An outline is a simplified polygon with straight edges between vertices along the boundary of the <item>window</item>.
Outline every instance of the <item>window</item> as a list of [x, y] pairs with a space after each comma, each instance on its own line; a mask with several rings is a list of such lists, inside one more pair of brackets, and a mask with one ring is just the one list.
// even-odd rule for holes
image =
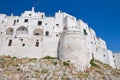
[[25, 19], [24, 22], [28, 22], [28, 19]]
[[23, 41], [23, 39], [20, 40]]
[[113, 57], [115, 57], [114, 54]]
[[56, 26], [59, 26], [59, 24], [56, 24]]
[[104, 56], [105, 58], [105, 55]]
[[16, 31], [17, 36], [19, 34], [28, 34], [28, 29], [24, 26], [19, 27]]
[[16, 23], [16, 20], [14, 20], [14, 24], [13, 25], [17, 24]]
[[42, 21], [38, 21], [38, 25], [42, 25]]
[[17, 19], [17, 22], [19, 22], [19, 19]]
[[37, 41], [39, 41], [38, 39]]
[[49, 34], [49, 31], [46, 31], [46, 36], [50, 35]]
[[2, 35], [2, 32], [1, 33]]
[[8, 46], [11, 46], [12, 44], [12, 40], [9, 40]]
[[26, 44], [22, 44], [23, 48], [25, 45]]
[[43, 18], [43, 15], [41, 15], [41, 18]]
[[14, 33], [14, 29], [12, 28], [8, 28], [6, 31], [6, 35], [13, 35]]
[[36, 45], [34, 46], [39, 47], [39, 42], [36, 42]]
[[88, 35], [88, 34], [85, 29], [83, 29], [84, 35]]
[[31, 16], [31, 14], [28, 15]]
[[33, 35], [37, 36], [42, 35], [43, 35], [44, 31], [43, 33], [43, 29], [37, 28], [33, 31]]
[[35, 33], [34, 35], [41, 35], [39, 33]]
[[44, 24], [47, 25], [47, 23]]
[[58, 37], [58, 34], [56, 34], [56, 37]]

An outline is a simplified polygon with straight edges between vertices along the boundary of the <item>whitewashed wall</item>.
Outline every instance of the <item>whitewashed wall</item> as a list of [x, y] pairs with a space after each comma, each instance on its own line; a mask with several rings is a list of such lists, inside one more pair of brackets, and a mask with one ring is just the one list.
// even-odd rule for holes
[[120, 69], [120, 53], [114, 53], [113, 55], [115, 66], [115, 68]]
[[[69, 44], [73, 45], [78, 46], [75, 41], [78, 41], [80, 48], [79, 46], [77, 50], [75, 47], [72, 47], [73, 51], [74, 52], [70, 54], [62, 53], [62, 52], [66, 52], [68, 51], [64, 51], [63, 46], [60, 50], [62, 51], [59, 55], [62, 55], [61, 59], [64, 58], [65, 60], [70, 59], [70, 56], [75, 56], [81, 59], [78, 60], [82, 61], [81, 58], [84, 58], [85, 61], [82, 62], [86, 62], [82, 64], [84, 65], [94, 57], [94, 58], [103, 62], [110, 65], [110, 66], [120, 68], [119, 61], [119, 54], [114, 54], [115, 56], [113, 61], [113, 55], [111, 51], [107, 49], [107, 47], [105, 41], [100, 38], [97, 38], [96, 34], [94, 30], [88, 26], [89, 25], [81, 20], [76, 20], [76, 18], [75, 17], [63, 12], [57, 12], [54, 17], [46, 17], [44, 12], [35, 12], [33, 7], [31, 11], [26, 11], [20, 16], [12, 16], [14, 15], [8, 16], [4, 14], [0, 14], [0, 45], [0, 54], [3, 55], [8, 55], [20, 57], [33, 57], [40, 58], [45, 56], [48, 55], [52, 56], [57, 57], [58, 48], [59, 44], [58, 46], [59, 39], [62, 33], [62, 32], [66, 31], [64, 29], [66, 26], [69, 33], [69, 31], [77, 32], [81, 35], [77, 36], [79, 35], [75, 33], [74, 36], [70, 34], [64, 41], [66, 44], [69, 40], [70, 43]], [[26, 34], [17, 34], [16, 30], [22, 26], [24, 26], [28, 31], [28, 33]], [[38, 35], [40, 36], [33, 35], [33, 33], [35, 29], [39, 29], [43, 31], [43, 35]], [[6, 30], [10, 28], [13, 28], [13, 35], [6, 35]], [[9, 40], [12, 40], [12, 45], [10, 46], [8, 46]], [[35, 46], [36, 42], [39, 42], [39, 47], [37, 47]], [[38, 25], [38, 21], [42, 21], [41, 25]], [[50, 32], [48, 36], [46, 36], [46, 31]], [[78, 38], [78, 40], [72, 39], [72, 37], [74, 37]], [[25, 19], [28, 19], [28, 22], [25, 22]], [[76, 54], [75, 50], [80, 54]], [[79, 52], [80, 49], [83, 49], [84, 47], [84, 50], [82, 50]], [[61, 45], [66, 45], [62, 43], [61, 43]], [[23, 41], [20, 40], [23, 39]], [[86, 56], [83, 55], [86, 54]], [[24, 44], [25, 46], [22, 45]], [[86, 31], [86, 35], [85, 33]], [[115, 59], [115, 63], [114, 61]]]

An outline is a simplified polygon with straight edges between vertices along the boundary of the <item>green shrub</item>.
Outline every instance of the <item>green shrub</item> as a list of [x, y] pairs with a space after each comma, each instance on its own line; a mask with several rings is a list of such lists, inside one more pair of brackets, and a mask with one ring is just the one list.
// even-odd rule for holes
[[58, 65], [57, 64], [56, 60], [55, 62], [53, 62], [54, 65]]
[[41, 58], [43, 59], [57, 59], [55, 57], [47, 56], [45, 57]]
[[12, 59], [17, 59], [17, 57], [12, 57]]
[[69, 66], [69, 63], [64, 61], [63, 64], [65, 66]]
[[38, 60], [35, 58], [28, 58], [27, 61], [32, 62], [36, 62]]
[[94, 61], [94, 59], [91, 59], [90, 63], [92, 67], [93, 66], [98, 67], [98, 66]]

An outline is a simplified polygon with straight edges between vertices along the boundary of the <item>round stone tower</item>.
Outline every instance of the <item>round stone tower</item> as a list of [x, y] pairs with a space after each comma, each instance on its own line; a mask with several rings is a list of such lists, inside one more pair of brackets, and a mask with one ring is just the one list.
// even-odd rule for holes
[[67, 31], [63, 32], [60, 38], [60, 39], [58, 47], [58, 54], [57, 54], [59, 59], [63, 61], [67, 61], [69, 60], [72, 64], [73, 62], [73, 65], [77, 68], [82, 71], [86, 70], [90, 65], [89, 62], [89, 56], [87, 47], [86, 43], [86, 39], [85, 35], [82, 34], [78, 31]]

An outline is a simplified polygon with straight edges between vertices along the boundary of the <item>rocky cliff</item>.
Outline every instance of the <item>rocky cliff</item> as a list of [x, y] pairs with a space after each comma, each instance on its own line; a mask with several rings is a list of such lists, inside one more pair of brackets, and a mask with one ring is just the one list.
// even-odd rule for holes
[[56, 58], [48, 56], [45, 57], [41, 59], [31, 58], [24, 58], [20, 59], [15, 57], [5, 56], [0, 56], [0, 80], [120, 80], [120, 70], [114, 69], [107, 65], [102, 63], [103, 62], [98, 61], [93, 59], [90, 61], [91, 67], [86, 70], [87, 71], [81, 72], [77, 69], [74, 66], [69, 60], [67, 61], [61, 61]]

